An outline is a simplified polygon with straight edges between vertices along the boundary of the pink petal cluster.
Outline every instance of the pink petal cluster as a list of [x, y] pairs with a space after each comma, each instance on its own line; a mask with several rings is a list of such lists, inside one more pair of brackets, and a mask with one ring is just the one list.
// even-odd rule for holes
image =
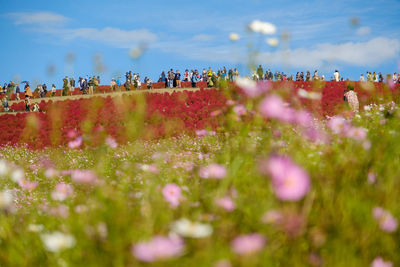
[[278, 199], [285, 201], [297, 201], [303, 198], [307, 194], [310, 189], [310, 180], [309, 176], [305, 170], [300, 166], [296, 164], [289, 158], [285, 156], [272, 156], [266, 161], [261, 162], [260, 167], [260, 171], [265, 174], [269, 174], [272, 179], [272, 184], [274, 192]]
[[97, 176], [93, 171], [87, 170], [72, 170], [71, 173], [71, 177], [73, 181], [78, 183], [92, 185], [96, 184], [97, 180]]
[[395, 217], [394, 218], [390, 212], [380, 207], [375, 207], [373, 210], [373, 216], [378, 222], [380, 227], [383, 231], [391, 233], [396, 231], [398, 226], [398, 221]]
[[200, 172], [198, 173], [201, 178], [207, 179], [211, 178], [218, 179], [222, 179], [226, 177], [227, 173], [227, 172], [226, 168], [222, 165], [216, 164], [214, 163], [202, 168], [198, 171]]
[[254, 234], [242, 235], [241, 235], [237, 237], [232, 241], [231, 246], [232, 250], [236, 253], [240, 255], [249, 255], [258, 252], [264, 248], [266, 241], [264, 237], [256, 233], [252, 233]]
[[56, 185], [55, 189], [51, 194], [52, 199], [58, 201], [64, 201], [65, 199], [73, 194], [73, 188], [71, 185], [63, 183], [60, 183]]
[[29, 181], [24, 178], [22, 180], [21, 178], [18, 182], [19, 185], [22, 189], [30, 191], [34, 190], [36, 188], [38, 184], [38, 182]]
[[289, 122], [293, 121], [295, 113], [291, 108], [290, 108], [286, 106], [288, 105], [283, 102], [282, 98], [276, 95], [270, 95], [265, 97], [262, 101], [259, 106], [259, 110], [264, 117], [272, 119], [276, 119], [285, 122]]
[[165, 201], [169, 203], [172, 208], [174, 208], [178, 207], [182, 198], [182, 195], [181, 190], [179, 186], [175, 184], [168, 184], [163, 187], [162, 192]]
[[111, 148], [117, 148], [118, 146], [118, 145], [115, 139], [111, 137], [107, 137], [105, 140], [106, 145], [110, 147]]
[[246, 106], [240, 105], [236, 105], [233, 109], [234, 113], [239, 116], [241, 116], [246, 115], [247, 111], [245, 107]]
[[83, 138], [80, 136], [75, 139], [69, 142], [68, 145], [69, 148], [74, 149], [81, 147], [83, 142]]
[[357, 141], [362, 141], [366, 140], [367, 134], [367, 130], [361, 127], [350, 127], [346, 133], [346, 136], [353, 139]]
[[383, 260], [383, 258], [382, 257], [378, 257], [376, 258], [372, 261], [370, 266], [373, 267], [391, 267], [393, 266], [392, 262]]
[[338, 134], [342, 134], [348, 131], [348, 128], [349, 130], [351, 126], [350, 125], [346, 120], [345, 118], [339, 116], [335, 116], [331, 118], [330, 119], [327, 124], [327, 126], [331, 129], [333, 133]]
[[235, 204], [231, 197], [227, 196], [224, 197], [215, 199], [215, 201], [214, 201], [216, 205], [224, 209], [229, 212], [232, 212], [235, 208]]
[[184, 244], [183, 239], [177, 237], [173, 238], [160, 236], [154, 236], [150, 241], [146, 242], [140, 242], [134, 245], [132, 249], [132, 254], [139, 260], [145, 262], [152, 262], [160, 260], [165, 260], [170, 258], [174, 258], [180, 256], [183, 252], [184, 248]]
[[214, 131], [210, 131], [203, 129], [201, 130], [197, 130], [195, 131], [196, 135], [200, 137], [205, 136], [214, 136], [216, 133]]

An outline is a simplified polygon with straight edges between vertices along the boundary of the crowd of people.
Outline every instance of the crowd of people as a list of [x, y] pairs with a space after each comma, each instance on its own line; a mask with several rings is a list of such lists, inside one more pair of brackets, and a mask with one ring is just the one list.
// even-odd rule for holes
[[[190, 82], [192, 87], [195, 88], [198, 82], [206, 82], [208, 87], [214, 87], [223, 81], [227, 81], [232, 82], [239, 77], [239, 72], [235, 67], [228, 70], [225, 66], [215, 71], [209, 67], [207, 71], [205, 68], [200, 72], [196, 69], [192, 70], [187, 69], [182, 73], [178, 70], [171, 69], [167, 72], [163, 71], [158, 78], [158, 82], [164, 83], [166, 88], [181, 88], [181, 82]], [[319, 74], [316, 69], [312, 76], [310, 71], [302, 72], [297, 72], [295, 76], [278, 71], [272, 72], [269, 68], [264, 72], [263, 66], [259, 65], [248, 78], [258, 81], [266, 80], [271, 81], [325, 81], [325, 76]], [[100, 77], [93, 76], [79, 77], [77, 85], [74, 78], [66, 76], [63, 80], [62, 96], [73, 95], [75, 90], [78, 89], [84, 94], [94, 94], [97, 88], [100, 84]], [[153, 84], [149, 77], [145, 77], [142, 84], [139, 73], [134, 73], [128, 70], [125, 74], [125, 81], [123, 84], [120, 76], [113, 78], [110, 83], [110, 87], [112, 91], [121, 91], [122, 87], [127, 91], [143, 88], [143, 83], [147, 89], [153, 89]], [[400, 83], [400, 74], [394, 73], [393, 75], [389, 74], [384, 77], [381, 72], [367, 72], [365, 76], [361, 74], [359, 81], [364, 82], [385, 82]], [[0, 84], [0, 95], [4, 93], [3, 102], [3, 106], [6, 111], [8, 110], [8, 102], [11, 93], [16, 93], [16, 99], [19, 100], [19, 94], [21, 91], [19, 83], [15, 83], [11, 81], [7, 84], [5, 82], [3, 88]], [[27, 81], [23, 81], [25, 94], [26, 109], [30, 110], [31, 105], [30, 100], [33, 96], [32, 91]], [[34, 91], [41, 98], [48, 96], [48, 86], [44, 83], [37, 85]], [[345, 81], [337, 69], [330, 78], [330, 81]], [[350, 102], [355, 103], [353, 90], [349, 90], [352, 92], [346, 92], [345, 99]], [[56, 86], [52, 83], [50, 96], [55, 96], [56, 92]]]

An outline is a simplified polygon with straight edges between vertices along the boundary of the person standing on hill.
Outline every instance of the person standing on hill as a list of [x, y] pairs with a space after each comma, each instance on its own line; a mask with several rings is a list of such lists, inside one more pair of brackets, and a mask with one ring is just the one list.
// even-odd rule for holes
[[32, 98], [33, 96], [31, 89], [28, 83], [25, 85], [25, 97], [29, 97]]
[[259, 67], [257, 69], [258, 80], [263, 80], [264, 76], [264, 72], [262, 67], [260, 64]]
[[181, 75], [179, 70], [176, 70], [175, 79], [176, 83], [176, 87], [181, 88]]
[[196, 88], [198, 80], [198, 76], [197, 73], [193, 73], [192, 78], [191, 76], [192, 88]]
[[173, 69], [171, 69], [168, 73], [168, 86], [169, 88], [173, 88], [173, 82], [175, 78], [175, 72], [174, 74]]
[[116, 81], [116, 83], [118, 91], [121, 91], [121, 82], [120, 78], [122, 77], [119, 76]]
[[354, 92], [354, 88], [352, 85], [348, 85], [347, 89], [344, 94], [344, 100], [348, 102], [349, 105], [351, 110], [356, 113], [358, 113], [359, 109], [359, 103], [358, 98], [356, 92]]
[[55, 84], [52, 84], [51, 93], [52, 98], [54, 95], [55, 97], [56, 91], [56, 89]]
[[334, 78], [336, 82], [339, 82], [340, 80], [340, 75], [338, 71], [339, 70], [335, 70], [334, 74]]

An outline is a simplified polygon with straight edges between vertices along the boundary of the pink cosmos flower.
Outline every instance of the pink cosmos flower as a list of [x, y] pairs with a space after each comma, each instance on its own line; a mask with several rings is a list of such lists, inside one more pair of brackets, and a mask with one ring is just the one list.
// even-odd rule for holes
[[72, 139], [78, 136], [76, 135], [78, 134], [76, 130], [69, 130], [67, 133], [67, 137], [70, 139]]
[[171, 207], [174, 208], [175, 208], [179, 205], [182, 198], [181, 190], [179, 186], [175, 184], [168, 184], [164, 186], [162, 190], [162, 193], [166, 202], [169, 202]]
[[216, 205], [224, 209], [229, 212], [232, 212], [235, 208], [235, 204], [233, 200], [228, 196], [224, 196], [226, 197], [219, 198], [214, 201]]
[[117, 148], [118, 145], [115, 139], [111, 137], [107, 137], [105, 140], [106, 145], [110, 147], [111, 148]]
[[226, 177], [227, 173], [227, 171], [225, 167], [221, 165], [213, 163], [205, 167], [202, 167], [199, 171], [199, 176], [202, 178], [208, 179], [211, 178], [218, 179], [222, 179]]
[[260, 171], [265, 174], [267, 173], [271, 176], [272, 180], [272, 184], [274, 192], [278, 199], [285, 201], [297, 201], [303, 198], [307, 194], [310, 189], [310, 180], [309, 176], [305, 170], [301, 167], [293, 162], [290, 158], [283, 156], [271, 156], [267, 161], [261, 162], [260, 167]]
[[132, 249], [132, 254], [139, 260], [145, 262], [153, 262], [159, 260], [164, 260], [177, 257], [183, 253], [184, 247], [184, 240], [178, 237], [171, 238], [171, 237], [156, 236], [149, 241], [145, 242], [140, 242], [134, 245]]
[[350, 128], [350, 126], [346, 120], [342, 117], [338, 116], [334, 116], [328, 121], [327, 126], [331, 129], [333, 133], [337, 134], [341, 134], [345, 132]]
[[71, 185], [63, 183], [58, 183], [60, 184], [57, 184], [55, 189], [51, 194], [52, 199], [58, 201], [64, 201], [65, 199], [73, 194], [73, 188]]
[[236, 105], [233, 109], [234, 113], [239, 116], [241, 116], [246, 115], [247, 111], [245, 107], [242, 105]]
[[283, 215], [281, 211], [277, 210], [269, 210], [263, 215], [261, 220], [263, 223], [270, 224], [279, 224], [281, 223], [283, 219]]
[[382, 257], [378, 257], [374, 259], [370, 266], [373, 267], [391, 267], [393, 266], [392, 262], [388, 261], [384, 261]]
[[259, 110], [264, 117], [274, 119], [280, 120], [285, 122], [289, 122], [293, 120], [295, 112], [290, 108], [287, 107], [287, 106], [279, 96], [274, 95], [270, 95], [270, 96], [265, 97], [259, 106]]
[[69, 142], [68, 145], [69, 148], [74, 149], [81, 147], [83, 142], [83, 138], [80, 136], [75, 139]]
[[313, 120], [312, 116], [307, 112], [302, 110], [295, 112], [294, 118], [295, 122], [299, 125], [306, 128], [311, 127], [313, 124]]
[[38, 183], [39, 182], [35, 182], [29, 181], [24, 178], [18, 181], [19, 187], [20, 185], [22, 189], [30, 191], [34, 190], [37, 187]]
[[367, 136], [367, 130], [361, 127], [350, 127], [346, 133], [346, 136], [351, 138], [357, 141], [363, 141], [365, 140]]
[[204, 129], [200, 130], [197, 130], [195, 131], [196, 135], [200, 137], [205, 136], [213, 136], [217, 134], [213, 131], [209, 131]]
[[396, 231], [398, 226], [398, 222], [396, 218], [392, 216], [392, 214], [388, 211], [387, 211], [380, 207], [377, 207], [373, 208], [373, 216], [378, 222], [380, 227], [383, 231], [391, 233]]
[[237, 237], [232, 241], [231, 246], [232, 250], [236, 253], [240, 255], [248, 255], [256, 253], [263, 249], [265, 245], [266, 241], [264, 237], [256, 233], [252, 233], [254, 234], [242, 235], [241, 235]]
[[71, 173], [71, 177], [73, 181], [78, 183], [85, 184], [93, 185], [96, 184], [97, 180], [97, 176], [96, 175], [93, 171], [87, 170], [72, 170]]

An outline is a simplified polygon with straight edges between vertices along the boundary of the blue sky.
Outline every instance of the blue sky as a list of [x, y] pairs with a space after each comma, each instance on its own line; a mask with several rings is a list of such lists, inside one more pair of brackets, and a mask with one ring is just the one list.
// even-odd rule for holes
[[[62, 86], [62, 78], [67, 75], [76, 77], [97, 74], [102, 77], [102, 84], [108, 84], [110, 79], [118, 75], [122, 76], [128, 70], [140, 73], [142, 80], [146, 75], [155, 81], [162, 70], [175, 69], [179, 70], [227, 67], [238, 67], [243, 74], [247, 72], [249, 45], [258, 51], [256, 62], [272, 70], [279, 70], [294, 74], [298, 71], [315, 70], [329, 78], [335, 69], [339, 69], [343, 76], [355, 79], [367, 71], [399, 72], [400, 48], [400, 1], [287, 1], [236, 0], [170, 1], [74, 1], [17, 1], [0, 0], [0, 31], [2, 35], [0, 43], [0, 84], [13, 80], [28, 80], [33, 83], [38, 82], [55, 83], [58, 88]], [[246, 26], [255, 19], [272, 23], [278, 28], [276, 34], [268, 36], [249, 32]], [[280, 41], [278, 47], [270, 47], [264, 40], [275, 36]], [[233, 32], [239, 34], [241, 38], [236, 42], [230, 41], [229, 34]], [[138, 50], [145, 50], [138, 59], [129, 55]], [[282, 35], [289, 36], [289, 41], [282, 39]]]

